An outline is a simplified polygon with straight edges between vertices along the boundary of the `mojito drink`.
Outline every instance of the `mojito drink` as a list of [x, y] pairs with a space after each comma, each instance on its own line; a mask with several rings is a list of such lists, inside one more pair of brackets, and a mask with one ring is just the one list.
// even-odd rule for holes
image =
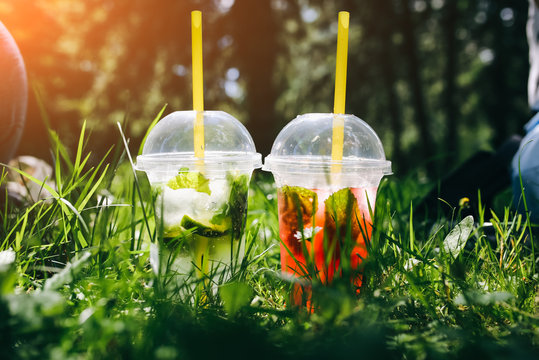
[[209, 179], [200, 172], [181, 168], [178, 174], [165, 183], [152, 185], [158, 194], [156, 204], [156, 218], [158, 226], [162, 228], [163, 243], [159, 245], [159, 269], [170, 274], [185, 276], [195, 274], [199, 277], [216, 275], [221, 276], [240, 260], [243, 255], [241, 239], [246, 217], [249, 175], [231, 171], [222, 176]]
[[[192, 276], [199, 279], [211, 277], [212, 282], [218, 284], [228, 279], [235, 266], [243, 257], [241, 239], [246, 217], [248, 184], [253, 170], [261, 166], [261, 155], [257, 153], [251, 136], [241, 122], [229, 114], [221, 111], [175, 111], [166, 116], [155, 125], [148, 134], [141, 155], [137, 156], [136, 169], [144, 172], [156, 196], [155, 206], [156, 224], [159, 241], [150, 245], [150, 260], [154, 272], [165, 275], [178, 285], [184, 284], [187, 277]], [[199, 154], [202, 143], [195, 142], [195, 133], [200, 134], [201, 121], [203, 125], [203, 154]]]

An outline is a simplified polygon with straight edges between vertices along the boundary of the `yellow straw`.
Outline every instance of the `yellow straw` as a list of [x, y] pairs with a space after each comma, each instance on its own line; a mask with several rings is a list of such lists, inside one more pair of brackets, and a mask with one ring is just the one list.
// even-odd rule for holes
[[202, 16], [200, 11], [192, 11], [191, 15], [192, 29], [192, 69], [193, 91], [193, 108], [196, 112], [196, 117], [194, 129], [194, 153], [197, 158], [204, 158], [204, 121], [202, 112], [204, 111], [203, 84], [203, 71], [202, 48]]
[[337, 48], [336, 71], [335, 87], [334, 108], [334, 114], [345, 114], [346, 83], [347, 65], [348, 43], [349, 19], [349, 12], [341, 11], [338, 18], [338, 33]]
[[[334, 103], [334, 114], [345, 114], [346, 83], [348, 44], [349, 18], [349, 12], [341, 11], [338, 18], [338, 37], [337, 44], [336, 67], [335, 92]], [[340, 116], [335, 115], [333, 121], [332, 148], [332, 161], [342, 161], [343, 153], [344, 123], [344, 119]], [[334, 164], [332, 167], [332, 172], [340, 172], [341, 168], [340, 164]]]

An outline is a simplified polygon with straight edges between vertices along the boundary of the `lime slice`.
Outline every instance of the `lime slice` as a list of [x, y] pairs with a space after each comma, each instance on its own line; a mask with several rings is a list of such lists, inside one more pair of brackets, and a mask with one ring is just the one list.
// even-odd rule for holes
[[181, 221], [180, 225], [187, 230], [192, 230], [194, 234], [206, 237], [214, 238], [215, 237], [219, 237], [223, 236], [227, 234], [229, 229], [223, 226], [212, 224], [204, 224], [200, 222], [193, 219], [187, 215], [184, 215]]

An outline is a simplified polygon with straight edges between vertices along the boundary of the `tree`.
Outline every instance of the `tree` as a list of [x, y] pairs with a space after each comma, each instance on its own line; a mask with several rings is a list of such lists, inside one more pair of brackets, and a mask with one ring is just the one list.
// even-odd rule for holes
[[247, 125], [254, 139], [258, 151], [265, 155], [269, 153], [274, 139], [277, 134], [277, 125], [281, 122], [275, 109], [275, 104], [278, 97], [278, 91], [275, 76], [277, 59], [281, 49], [278, 40], [278, 26], [270, 0], [260, 0], [255, 2], [250, 0], [236, 0], [228, 16], [223, 19], [227, 24], [234, 41], [234, 58], [245, 81], [247, 91], [245, 103], [248, 118]]
[[[472, 2], [461, 0], [340, 0], [332, 2], [317, 0], [206, 1], [188, 0], [177, 1], [107, 0], [80, 1], [56, 0], [1, 0], [0, 16], [18, 41], [29, 72], [30, 82], [43, 99], [52, 127], [60, 132], [75, 133], [82, 119], [89, 119], [94, 132], [100, 133], [92, 142], [98, 156], [119, 138], [117, 132], [111, 128], [115, 121], [129, 120], [128, 133], [135, 147], [158, 110], [168, 102], [167, 112], [191, 108], [190, 10], [203, 10], [205, 101], [207, 109], [222, 109], [244, 121], [254, 138], [259, 151], [267, 155], [277, 132], [296, 115], [308, 112], [332, 112], [337, 12], [348, 9], [351, 13], [347, 100], [346, 111], [362, 118], [374, 127], [384, 143], [388, 157], [400, 172], [428, 166], [430, 178], [436, 178], [438, 168], [441, 174], [479, 149], [498, 146], [509, 133], [519, 131], [528, 116], [526, 100], [527, 50], [524, 26], [527, 15], [527, 1], [483, 0]], [[31, 97], [28, 119], [30, 126], [41, 130], [26, 133], [20, 151], [43, 154], [47, 146], [36, 146], [43, 137], [39, 108]]]

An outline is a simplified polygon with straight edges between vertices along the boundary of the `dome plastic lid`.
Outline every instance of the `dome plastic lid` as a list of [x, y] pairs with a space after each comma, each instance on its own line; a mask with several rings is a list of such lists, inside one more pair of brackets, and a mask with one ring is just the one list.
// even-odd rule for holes
[[242, 123], [232, 116], [222, 111], [203, 111], [204, 129], [204, 159], [195, 158], [194, 149], [194, 130], [197, 111], [177, 111], [168, 115], [158, 122], [150, 132], [143, 147], [142, 155], [137, 157], [137, 170], [149, 172], [167, 168], [182, 167], [193, 168], [200, 165], [202, 160], [205, 171], [225, 171], [230, 170], [251, 171], [256, 168], [260, 168], [262, 164], [261, 154], [256, 153], [255, 145], [248, 131]]
[[[333, 165], [340, 165], [341, 172], [350, 174], [368, 171], [374, 172], [384, 175], [391, 174], [391, 162], [386, 159], [382, 144], [374, 130], [364, 121], [353, 115], [322, 113], [312, 113], [298, 116], [283, 128], [275, 140], [270, 154], [265, 159], [263, 170], [270, 171], [274, 173], [307, 174], [326, 174], [330, 172]], [[332, 153], [333, 122], [336, 117], [340, 118], [344, 122], [343, 156], [341, 161], [332, 160]]]

